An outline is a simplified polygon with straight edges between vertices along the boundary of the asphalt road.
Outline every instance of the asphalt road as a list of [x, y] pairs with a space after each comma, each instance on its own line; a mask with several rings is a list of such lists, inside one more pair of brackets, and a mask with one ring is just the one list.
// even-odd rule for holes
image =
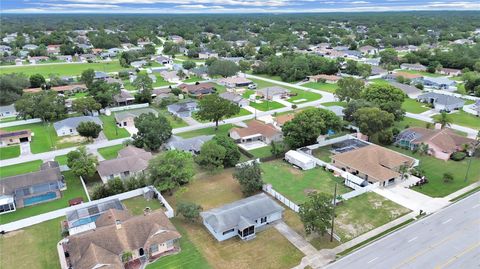
[[434, 214], [408, 226], [341, 259], [326, 267], [330, 269], [361, 269], [366, 268], [370, 269], [377, 268], [385, 269], [406, 268], [424, 269], [435, 268], [463, 268], [467, 269], [480, 268], [480, 192], [479, 192]]

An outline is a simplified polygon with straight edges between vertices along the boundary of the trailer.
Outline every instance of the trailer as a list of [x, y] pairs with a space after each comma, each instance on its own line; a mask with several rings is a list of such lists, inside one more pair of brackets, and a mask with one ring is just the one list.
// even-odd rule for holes
[[289, 150], [285, 155], [284, 159], [288, 162], [298, 167], [303, 170], [307, 170], [315, 168], [316, 164], [314, 160], [303, 154], [293, 150]]

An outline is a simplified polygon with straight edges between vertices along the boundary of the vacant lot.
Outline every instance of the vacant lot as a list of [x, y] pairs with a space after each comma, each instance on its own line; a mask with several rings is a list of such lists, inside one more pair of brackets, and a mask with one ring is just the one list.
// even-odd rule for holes
[[338, 86], [336, 84], [326, 83], [308, 82], [309, 83], [302, 84], [302, 86], [318, 90], [334, 93]]
[[113, 159], [117, 157], [119, 151], [124, 148], [123, 144], [118, 144], [120, 145], [116, 145], [107, 147], [100, 148], [98, 149], [98, 153], [104, 158], [107, 160]]
[[20, 156], [20, 147], [19, 145], [16, 145], [12, 146], [4, 147], [0, 148], [0, 160], [3, 160], [13, 158]]
[[0, 67], [0, 74], [15, 73], [23, 73], [29, 76], [33, 74], [41, 74], [46, 77], [50, 74], [56, 74], [60, 76], [72, 76], [81, 75], [82, 72], [87, 69], [94, 69], [95, 71], [112, 72], [117, 72], [122, 70], [126, 70], [126, 68], [121, 67], [117, 60], [113, 62], [95, 63], [63, 64], [31, 65], [8, 67]]
[[26, 162], [18, 164], [6, 166], [0, 168], [0, 179], [6, 177], [32, 172], [38, 171], [42, 162], [41, 160], [36, 160], [34, 161]]
[[431, 108], [425, 105], [425, 104], [409, 98], [406, 98], [402, 105], [402, 107], [405, 111], [416, 114], [419, 114], [429, 110], [431, 110]]

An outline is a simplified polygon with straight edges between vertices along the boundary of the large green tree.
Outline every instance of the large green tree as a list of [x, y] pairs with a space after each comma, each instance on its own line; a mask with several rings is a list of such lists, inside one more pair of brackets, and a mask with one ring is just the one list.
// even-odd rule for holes
[[376, 107], [367, 107], [359, 109], [355, 112], [354, 117], [356, 123], [362, 133], [367, 135], [371, 137], [379, 133], [392, 127], [394, 122], [394, 115], [388, 112], [382, 110]]
[[88, 89], [89, 88], [93, 82], [95, 77], [95, 71], [92, 69], [86, 69], [81, 73], [80, 80], [82, 82], [86, 85]]
[[170, 192], [181, 185], [187, 184], [193, 178], [194, 172], [194, 167], [193, 158], [190, 153], [176, 150], [172, 150], [161, 153], [150, 161], [147, 169], [150, 181], [154, 186], [161, 191], [168, 191]]
[[168, 120], [162, 115], [157, 116], [151, 112], [147, 114], [142, 114], [134, 119], [135, 126], [138, 130], [137, 134], [132, 137], [136, 146], [145, 147], [153, 151], [157, 151], [172, 135], [172, 128]]
[[196, 163], [209, 171], [214, 172], [224, 167], [224, 161], [226, 154], [226, 149], [222, 146], [218, 144], [212, 140], [204, 143], [201, 148], [200, 154], [195, 157]]
[[102, 131], [102, 127], [98, 124], [94, 122], [90, 121], [86, 121], [88, 122], [81, 122], [77, 127], [77, 131], [79, 135], [85, 137], [89, 140], [91, 140], [98, 137], [101, 131]]
[[365, 84], [363, 80], [358, 79], [351, 77], [347, 77], [340, 79], [337, 83], [338, 88], [335, 90], [335, 94], [339, 99], [341, 101], [347, 101], [359, 99], [361, 96], [362, 91]]
[[262, 173], [260, 166], [257, 162], [253, 162], [250, 164], [244, 164], [239, 167], [235, 169], [233, 176], [239, 183], [244, 196], [249, 196], [261, 190], [264, 183], [263, 182], [261, 173]]
[[11, 104], [20, 98], [23, 92], [23, 89], [30, 87], [30, 83], [28, 78], [22, 73], [13, 73], [11, 74], [4, 74], [0, 75], [0, 105], [9, 105]]
[[184, 217], [184, 219], [192, 223], [193, 223], [198, 220], [200, 216], [200, 212], [201, 212], [203, 208], [201, 206], [194, 203], [180, 201], [177, 205], [176, 215], [178, 216], [179, 215]]
[[362, 97], [366, 100], [377, 106], [377, 107], [394, 115], [396, 120], [400, 120], [403, 118], [405, 111], [401, 107], [406, 97], [405, 93], [399, 89], [395, 87], [390, 85], [386, 85], [372, 84], [365, 88], [362, 93]]
[[52, 91], [43, 91], [39, 93], [28, 93], [23, 95], [20, 99], [15, 102], [15, 108], [21, 118], [25, 119], [29, 118], [40, 118], [44, 121], [50, 121], [60, 119], [66, 115], [67, 111], [65, 105], [65, 98]]
[[151, 78], [145, 73], [142, 73], [138, 74], [136, 79], [134, 80], [132, 84], [135, 88], [137, 91], [136, 95], [135, 93], [135, 98], [138, 103], [151, 103], [152, 101], [153, 82]]
[[216, 135], [213, 139], [217, 144], [221, 146], [226, 150], [225, 157], [223, 161], [224, 167], [231, 167], [235, 166], [238, 162], [241, 156], [241, 154], [236, 143], [235, 144], [234, 140], [229, 137], [225, 135]]
[[34, 74], [29, 77], [31, 87], [36, 88], [37, 88], [41, 87], [46, 84], [46, 81], [44, 76], [40, 74]]
[[204, 97], [199, 101], [197, 116], [202, 120], [207, 120], [215, 122], [216, 126], [215, 129], [218, 130], [218, 122], [224, 118], [234, 116], [240, 112], [240, 107], [233, 103], [227, 100], [222, 98], [215, 94], [211, 94]]
[[333, 210], [332, 197], [326, 194], [322, 193], [313, 193], [308, 195], [307, 201], [300, 206], [299, 216], [304, 225], [305, 231], [307, 235], [314, 233], [325, 235], [331, 227], [331, 223], [333, 214]]
[[70, 151], [67, 155], [67, 165], [76, 176], [80, 176], [88, 178], [93, 176], [96, 171], [96, 166], [98, 163], [97, 157], [92, 154], [86, 152], [86, 147], [82, 146], [73, 151]]
[[117, 83], [108, 84], [108, 83], [102, 80], [97, 80], [99, 81], [94, 81], [88, 88], [88, 90], [90, 94], [95, 100], [97, 102], [101, 104], [102, 108], [106, 108], [114, 103], [114, 96], [120, 93], [120, 85]]
[[81, 113], [85, 115], [89, 115], [88, 114], [101, 109], [101, 104], [96, 102], [94, 98], [90, 96], [85, 96], [87, 97], [78, 98], [74, 99], [72, 103], [72, 109], [76, 112]]
[[219, 75], [223, 77], [227, 77], [235, 75], [239, 70], [239, 68], [234, 62], [225, 60], [217, 60], [212, 63], [208, 69], [208, 74], [212, 76], [217, 75]]

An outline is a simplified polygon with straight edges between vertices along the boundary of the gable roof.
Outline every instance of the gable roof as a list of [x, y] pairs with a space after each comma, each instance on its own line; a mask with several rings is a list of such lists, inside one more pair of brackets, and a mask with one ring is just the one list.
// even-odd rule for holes
[[236, 227], [240, 229], [253, 225], [255, 220], [269, 215], [276, 212], [283, 212], [284, 208], [279, 205], [264, 193], [259, 193], [261, 194], [254, 195], [217, 208], [216, 208], [200, 213], [205, 222], [209, 224], [216, 232], [221, 232]]
[[429, 99], [434, 99], [436, 104], [447, 105], [452, 105], [457, 104], [461, 106], [465, 105], [465, 100], [462, 99], [457, 97], [443, 94], [440, 94], [432, 92], [429, 92], [418, 96], [418, 99], [424, 100]]
[[248, 101], [241, 96], [237, 94], [230, 92], [226, 92], [219, 94], [219, 96], [224, 99], [228, 100], [236, 104], [238, 104], [242, 102], [243, 101]]
[[202, 135], [204, 136], [199, 136], [186, 139], [183, 139], [179, 137], [173, 136], [171, 140], [167, 143], [166, 147], [170, 149], [172, 149], [184, 151], [192, 151], [199, 152], [201, 148], [204, 143], [210, 140], [215, 136], [213, 135]]
[[182, 84], [178, 86], [178, 88], [185, 92], [192, 94], [196, 94], [201, 93], [201, 94], [210, 93], [214, 91], [215, 85], [211, 83], [205, 82], [207, 83], [190, 84], [192, 85], [186, 84]]
[[280, 131], [276, 129], [273, 125], [269, 124], [265, 124], [257, 120], [254, 120], [247, 123], [247, 127], [243, 128], [232, 128], [229, 133], [235, 132], [241, 137], [245, 137], [253, 135], [260, 134], [266, 137], [272, 137], [276, 135], [281, 133]]
[[136, 173], [145, 170], [148, 166], [148, 161], [152, 158], [152, 154], [142, 149], [136, 149], [132, 146], [128, 146], [127, 148], [123, 149], [119, 152], [118, 158], [107, 160], [102, 161], [98, 163], [97, 170], [101, 177], [113, 175], [118, 174], [124, 172]]
[[401, 132], [398, 136], [402, 137], [401, 136], [408, 133], [413, 133], [414, 137], [412, 143], [419, 144], [423, 143], [433, 145], [438, 148], [443, 152], [448, 153], [452, 153], [458, 150], [462, 145], [467, 144], [473, 145], [478, 142], [474, 139], [464, 137], [457, 134], [452, 130], [448, 128], [442, 129], [429, 129], [418, 127], [412, 127]]
[[128, 101], [133, 100], [135, 99], [133, 95], [129, 92], [125, 90], [121, 90], [120, 93], [113, 96], [114, 99], [116, 103], [124, 102]]
[[290, 92], [289, 90], [278, 86], [271, 86], [273, 87], [268, 87], [257, 90], [256, 92], [261, 95], [267, 97], [265, 98], [270, 98], [275, 95], [281, 95], [286, 94]]
[[124, 120], [128, 118], [135, 118], [143, 114], [153, 113], [154, 115], [158, 115], [158, 112], [155, 110], [151, 108], [143, 108], [139, 109], [129, 110], [124, 111], [120, 111], [115, 113], [115, 118], [117, 122], [123, 121]]
[[418, 94], [422, 92], [421, 90], [413, 86], [401, 83], [399, 83], [395, 81], [389, 81], [389, 84], [403, 91], [405, 94], [410, 95], [414, 94]]
[[175, 103], [167, 106], [168, 109], [177, 113], [188, 111], [189, 111], [193, 110], [189, 108], [196, 108], [197, 106], [197, 102], [193, 101], [189, 101], [187, 102]]
[[75, 117], [67, 118], [63, 120], [56, 122], [53, 125], [55, 129], [56, 131], [65, 127], [67, 128], [76, 129], [81, 122], [93, 122], [101, 126], [103, 126], [103, 122], [97, 117], [89, 116], [78, 116], [80, 117]]
[[0, 180], [0, 195], [9, 195], [13, 193], [17, 189], [29, 186], [50, 182], [57, 182], [62, 180], [62, 175], [58, 166], [57, 167], [51, 166], [42, 166], [40, 171], [23, 174], [4, 178]]

